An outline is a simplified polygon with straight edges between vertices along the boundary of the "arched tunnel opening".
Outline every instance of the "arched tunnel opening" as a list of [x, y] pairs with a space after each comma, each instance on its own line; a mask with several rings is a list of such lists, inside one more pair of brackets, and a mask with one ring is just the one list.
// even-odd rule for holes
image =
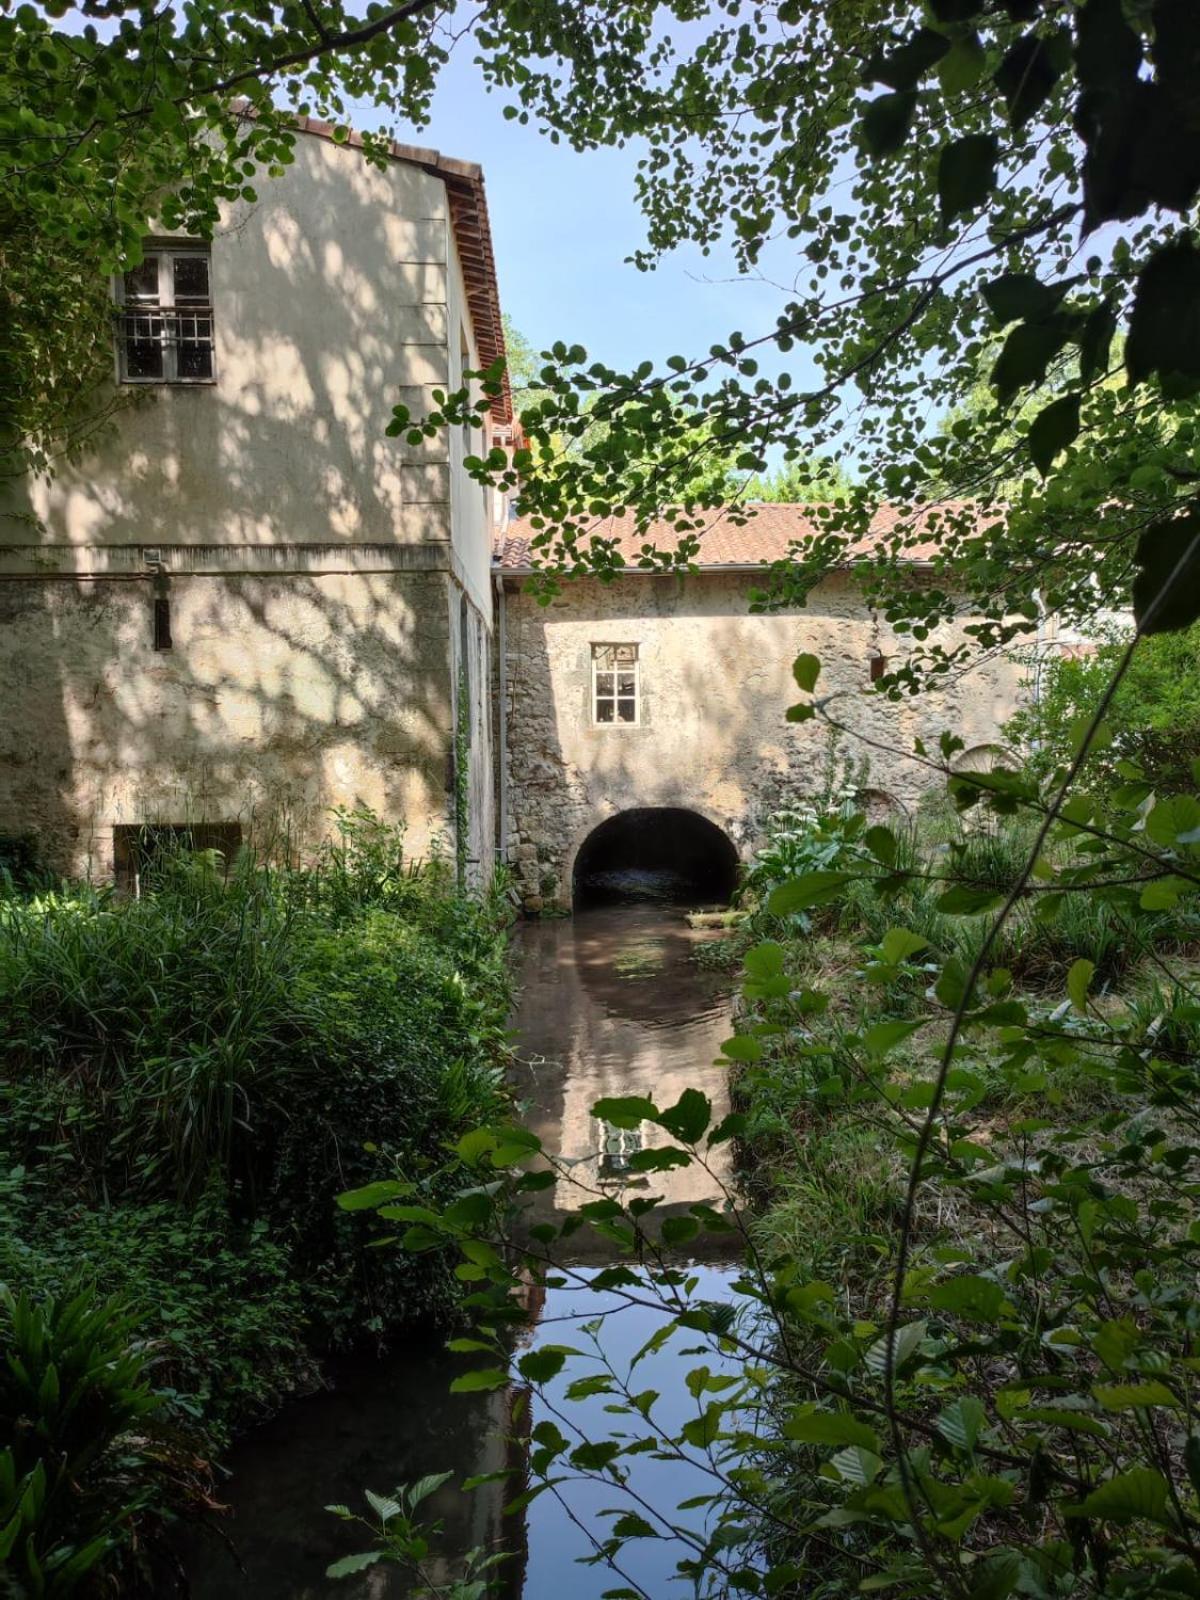
[[683, 808], [635, 808], [618, 813], [595, 828], [578, 851], [573, 874], [573, 898], [576, 909], [597, 905], [656, 901], [693, 906], [728, 904], [737, 884], [738, 852], [724, 831], [695, 812]]

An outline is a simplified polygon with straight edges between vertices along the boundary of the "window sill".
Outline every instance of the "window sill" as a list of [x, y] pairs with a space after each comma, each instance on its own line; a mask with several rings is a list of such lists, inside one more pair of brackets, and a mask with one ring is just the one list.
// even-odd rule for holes
[[204, 379], [178, 379], [121, 377], [118, 381], [120, 387], [188, 389], [192, 388], [215, 388], [219, 380], [215, 377]]

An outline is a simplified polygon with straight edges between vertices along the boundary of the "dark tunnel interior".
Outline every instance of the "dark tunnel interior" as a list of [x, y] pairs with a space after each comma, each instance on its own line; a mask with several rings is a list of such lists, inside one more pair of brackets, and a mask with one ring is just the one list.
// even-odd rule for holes
[[576, 858], [572, 892], [576, 909], [594, 905], [629, 903], [649, 900], [694, 906], [727, 904], [736, 888], [738, 865], [736, 848], [721, 829], [696, 813], [683, 808], [639, 808], [623, 811], [601, 824], [587, 837]]

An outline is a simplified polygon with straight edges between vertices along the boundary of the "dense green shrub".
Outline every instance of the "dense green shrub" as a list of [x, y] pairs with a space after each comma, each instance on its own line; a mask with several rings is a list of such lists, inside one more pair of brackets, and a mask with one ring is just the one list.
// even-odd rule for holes
[[371, 1247], [383, 1229], [373, 1214], [349, 1214], [334, 1203], [347, 1187], [402, 1175], [428, 1203], [440, 1203], [459, 1182], [454, 1145], [465, 1129], [502, 1114], [504, 1033], [509, 1002], [500, 895], [464, 897], [445, 865], [407, 863], [399, 835], [365, 814], [346, 818], [316, 864], [273, 866], [244, 851], [229, 867], [212, 853], [169, 850], [154, 861], [139, 899], [87, 887], [0, 898], [0, 1282], [58, 1302], [89, 1286], [127, 1303], [168, 1416], [198, 1429], [199, 1448], [210, 1450], [310, 1377], [321, 1349], [449, 1313], [456, 1286], [445, 1251], [406, 1259]]
[[57, 1200], [52, 1169], [17, 1170], [0, 1179], [0, 1280], [36, 1297], [68, 1297], [82, 1284], [94, 1285], [101, 1294], [120, 1294], [138, 1313], [138, 1331], [146, 1346], [148, 1370], [156, 1387], [180, 1416], [203, 1422], [209, 1442], [219, 1445], [233, 1428], [263, 1414], [312, 1373], [309, 1295], [296, 1270], [293, 1250], [267, 1221], [235, 1225], [218, 1193], [204, 1195], [193, 1209], [167, 1201], [94, 1206]]
[[[1116, 763], [1132, 761], [1161, 792], [1172, 793], [1187, 789], [1193, 782], [1193, 762], [1200, 758], [1200, 627], [1181, 632], [1157, 634], [1141, 643], [1105, 715], [1109, 741], [1088, 766], [1088, 783], [1113, 786], [1123, 781]], [[1127, 644], [1127, 633], [1112, 627], [1098, 636], [1094, 651], [1080, 657], [1055, 657], [1040, 664], [1037, 697], [1010, 720], [1006, 730], [1008, 737], [1024, 748], [1031, 770], [1043, 776], [1069, 762], [1080, 727], [1093, 712]]]

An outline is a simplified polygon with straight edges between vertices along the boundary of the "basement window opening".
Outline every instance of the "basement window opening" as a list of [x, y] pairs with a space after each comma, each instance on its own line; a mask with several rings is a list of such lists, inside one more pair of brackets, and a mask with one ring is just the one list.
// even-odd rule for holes
[[150, 248], [139, 265], [122, 275], [117, 282], [118, 308], [116, 318], [120, 378], [125, 383], [187, 384], [213, 382], [215, 375], [210, 251], [207, 245], [182, 244]]
[[158, 651], [170, 651], [173, 646], [171, 631], [171, 614], [170, 601], [167, 596], [155, 596], [153, 600], [153, 650]]
[[640, 667], [637, 644], [593, 644], [592, 649], [592, 695], [594, 724], [602, 726], [637, 725], [640, 721]]
[[226, 878], [243, 840], [241, 823], [136, 824], [116, 825], [113, 829], [113, 845], [114, 879], [117, 886], [137, 898], [152, 884], [155, 871], [173, 856], [213, 852], [213, 860], [222, 877]]

